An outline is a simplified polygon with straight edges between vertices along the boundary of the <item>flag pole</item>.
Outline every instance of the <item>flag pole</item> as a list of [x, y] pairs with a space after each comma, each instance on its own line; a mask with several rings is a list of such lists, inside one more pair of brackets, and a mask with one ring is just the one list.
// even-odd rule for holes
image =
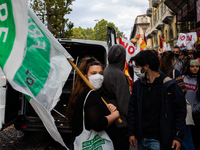
[[[89, 87], [90, 88], [94, 90], [94, 88], [89, 82], [87, 79], [82, 73], [79, 69], [73, 62], [73, 61], [68, 58], [67, 59], [72, 66], [77, 72], [80, 76], [85, 82]], [[101, 97], [102, 101], [104, 102], [106, 106], [108, 105], [106, 101]], [[122, 123], [122, 120], [119, 118], [116, 120], [120, 123]]]

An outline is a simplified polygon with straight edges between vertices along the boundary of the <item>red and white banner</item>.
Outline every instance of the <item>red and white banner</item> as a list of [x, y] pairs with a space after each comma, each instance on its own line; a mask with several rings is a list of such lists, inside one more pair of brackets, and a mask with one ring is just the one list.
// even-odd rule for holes
[[130, 58], [136, 55], [140, 50], [135, 49], [135, 47], [133, 43], [128, 40], [125, 39], [120, 37], [120, 44], [124, 46], [126, 50], [126, 63], [124, 71], [125, 75], [128, 77], [129, 85], [130, 92], [132, 92], [133, 79], [132, 78], [129, 73], [129, 69], [128, 64], [130, 60]]
[[181, 49], [185, 49], [189, 50], [194, 49], [194, 45], [197, 40], [197, 36], [196, 32], [189, 32], [191, 33], [183, 34], [185, 33], [180, 33], [179, 36], [177, 43], [177, 44]]
[[182, 49], [186, 47], [186, 34], [182, 33], [179, 33], [178, 42], [177, 40], [177, 45]]
[[126, 58], [127, 64], [129, 62], [130, 58], [136, 55], [136, 53], [138, 53], [135, 48], [134, 44], [128, 40], [125, 39], [120, 37], [120, 44], [124, 46], [126, 50]]

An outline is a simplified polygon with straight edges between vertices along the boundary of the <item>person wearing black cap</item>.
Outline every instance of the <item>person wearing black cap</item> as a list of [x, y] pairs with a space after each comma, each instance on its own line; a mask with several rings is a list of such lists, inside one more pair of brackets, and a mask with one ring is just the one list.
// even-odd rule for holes
[[122, 123], [118, 123], [116, 120], [115, 122], [117, 126], [118, 130], [118, 136], [120, 143], [120, 150], [128, 150], [129, 148], [129, 142], [127, 137], [126, 136], [127, 124], [128, 106], [130, 95], [128, 79], [123, 71], [125, 66], [126, 52], [125, 47], [119, 44], [115, 44], [109, 49], [108, 56], [109, 65], [105, 68], [103, 75], [104, 75], [104, 80], [101, 90], [102, 88], [102, 95], [106, 102], [110, 103], [116, 106], [120, 114], [120, 118], [122, 119]]

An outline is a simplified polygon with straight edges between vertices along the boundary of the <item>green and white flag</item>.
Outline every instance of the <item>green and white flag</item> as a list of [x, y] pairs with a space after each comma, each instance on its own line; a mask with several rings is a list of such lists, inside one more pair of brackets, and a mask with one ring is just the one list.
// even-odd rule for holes
[[54, 120], [50, 113], [59, 100], [64, 84], [67, 79], [72, 68], [66, 58], [73, 59], [70, 55], [54, 37], [41, 22], [33, 12], [27, 5], [27, 0], [1, 0], [0, 3], [0, 64], [7, 79], [14, 89], [23, 93], [26, 94], [30, 103], [41, 119], [43, 123], [47, 130], [54, 139], [66, 147], [55, 125]]

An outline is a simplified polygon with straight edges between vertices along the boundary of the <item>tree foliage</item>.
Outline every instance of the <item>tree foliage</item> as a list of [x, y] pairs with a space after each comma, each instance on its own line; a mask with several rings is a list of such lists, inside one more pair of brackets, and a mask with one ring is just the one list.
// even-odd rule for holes
[[72, 30], [72, 34], [71, 38], [74, 39], [84, 39], [85, 38], [80, 29], [79, 28], [75, 28]]
[[118, 26], [117, 28], [114, 23], [109, 22], [103, 19], [97, 23], [94, 28], [94, 35], [96, 40], [105, 41], [106, 39], [107, 31], [107, 27], [113, 27], [115, 29], [117, 36], [118, 37], [123, 35], [123, 32], [121, 32], [118, 30]]
[[94, 30], [91, 28], [83, 29], [82, 27], [76, 28], [73, 29], [72, 36], [70, 38], [78, 39], [93, 40], [105, 41], [106, 40], [107, 30], [108, 25], [109, 27], [113, 27], [116, 31], [117, 35], [117, 37], [122, 36], [123, 36], [123, 32], [120, 32], [117, 27], [116, 27], [114, 23], [109, 22], [103, 19], [100, 21], [95, 25]]
[[[30, 5], [36, 14], [41, 16], [40, 19], [45, 21], [45, 23], [47, 23], [48, 30], [49, 29], [56, 38], [61, 37], [66, 38], [71, 36], [72, 34], [72, 30], [73, 26], [74, 26], [72, 22], [70, 22], [68, 18], [65, 18], [67, 14], [70, 14], [72, 10], [70, 7], [70, 6], [74, 0], [29, 0], [31, 1]], [[67, 31], [66, 29], [67, 27]]]
[[80, 27], [78, 28], [74, 28], [72, 31], [72, 36], [69, 38], [76, 39], [80, 39], [91, 40], [95, 40], [94, 37], [93, 29], [91, 28], [84, 29]]

